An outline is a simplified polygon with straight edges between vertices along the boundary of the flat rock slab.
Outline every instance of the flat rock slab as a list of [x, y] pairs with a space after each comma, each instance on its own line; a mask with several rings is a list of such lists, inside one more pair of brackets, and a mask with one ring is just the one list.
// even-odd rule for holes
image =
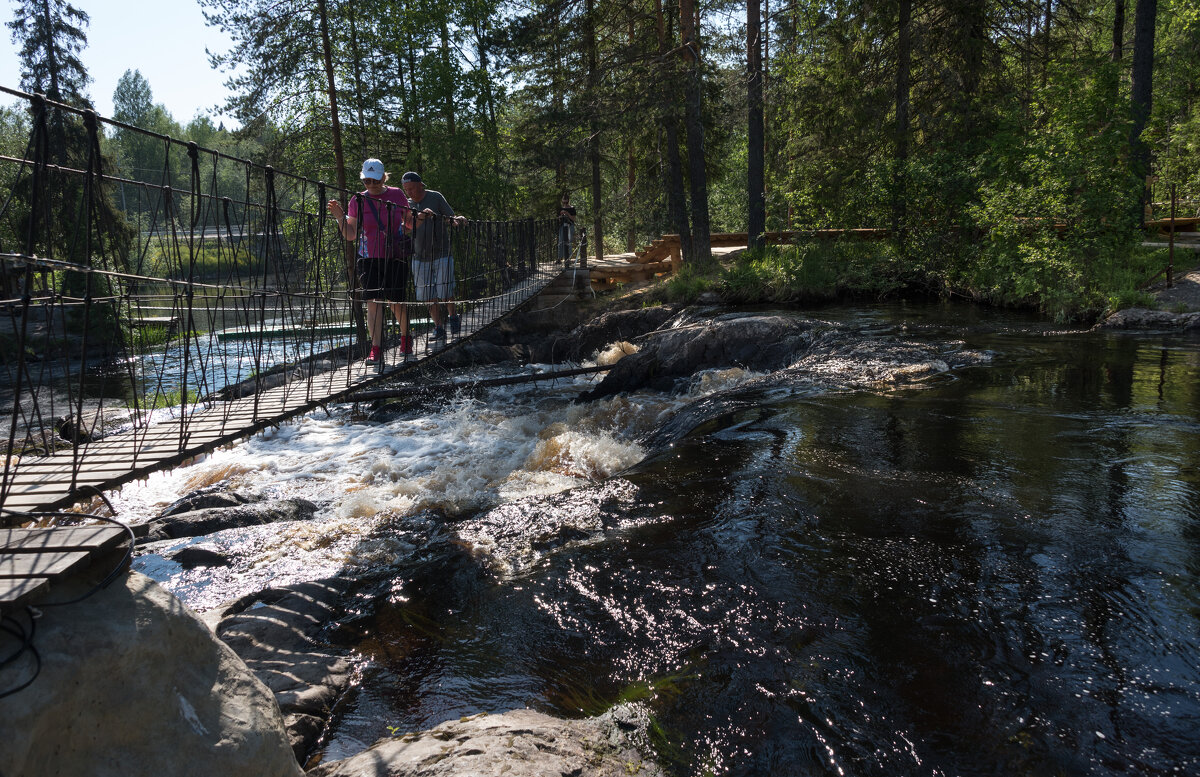
[[1194, 331], [1200, 330], [1200, 312], [1190, 312], [1178, 313], [1160, 310], [1151, 310], [1143, 308], [1128, 308], [1115, 313], [1096, 326], [1102, 329], [1158, 329]]
[[663, 772], [647, 755], [644, 736], [649, 719], [644, 710], [636, 705], [624, 705], [596, 718], [580, 720], [561, 720], [526, 708], [495, 715], [483, 715], [447, 722], [427, 731], [381, 740], [365, 752], [308, 770], [308, 777], [444, 777], [498, 775], [509, 777], [631, 777], [661, 777]]

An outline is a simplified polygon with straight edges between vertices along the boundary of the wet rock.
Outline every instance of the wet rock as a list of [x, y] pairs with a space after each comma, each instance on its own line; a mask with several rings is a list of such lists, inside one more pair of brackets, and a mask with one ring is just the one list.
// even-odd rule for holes
[[230, 560], [213, 546], [209, 545], [194, 545], [183, 548], [169, 558], [179, 564], [185, 569], [191, 569], [199, 567], [207, 567], [230, 566]]
[[512, 361], [552, 364], [587, 359], [597, 351], [614, 342], [637, 338], [660, 327], [679, 311], [676, 306], [663, 306], [605, 313], [594, 319], [579, 324], [580, 312], [571, 306], [506, 318], [474, 336], [469, 342], [450, 348], [438, 356], [439, 365], [450, 367], [474, 366]]
[[716, 392], [689, 403], [640, 441], [651, 452], [660, 451], [719, 418], [755, 412], [771, 402], [778, 391], [803, 391], [817, 386], [827, 390], [861, 389], [886, 390], [927, 380], [953, 369], [988, 362], [993, 357], [989, 353], [963, 349], [960, 343], [938, 345], [887, 338], [865, 338], [835, 329], [827, 329], [814, 333], [805, 352], [787, 367], [753, 379], [728, 390]]
[[335, 702], [350, 684], [352, 665], [321, 639], [321, 634], [330, 623], [343, 614], [343, 603], [354, 582], [345, 578], [334, 578], [257, 592], [227, 606], [216, 621], [215, 632], [274, 694], [284, 718], [290, 742], [297, 759], [302, 760], [323, 729]]
[[515, 777], [574, 775], [581, 777], [662, 777], [662, 769], [644, 753], [649, 716], [639, 705], [622, 705], [598, 717], [582, 720], [563, 720], [524, 708], [497, 715], [482, 715], [447, 722], [427, 731], [381, 740], [363, 753], [308, 770], [309, 777], [377, 777], [384, 774], [411, 777], [453, 777], [457, 775], [505, 775]]
[[783, 316], [730, 313], [712, 319], [658, 331], [643, 341], [639, 352], [620, 360], [595, 389], [580, 396], [584, 402], [645, 387], [660, 390], [673, 390], [678, 380], [705, 369], [737, 367], [758, 371], [769, 371], [787, 366], [808, 348], [817, 328], [828, 326], [820, 322]]
[[1179, 313], [1141, 308], [1129, 308], [1117, 312], [1098, 324], [1096, 328], [1103, 329], [1131, 329], [1200, 331], [1200, 313], [1196, 312]]
[[490, 365], [521, 358], [521, 354], [518, 349], [508, 346], [473, 338], [469, 341], [447, 349], [437, 356], [438, 364], [443, 367], [454, 368]]
[[[294, 777], [302, 774], [288, 741], [280, 713], [269, 691], [193, 613], [151, 579], [133, 572], [77, 604], [46, 608], [38, 621], [35, 645], [40, 659], [40, 672], [30, 652], [0, 667], [0, 689], [13, 689], [36, 674], [32, 686], [0, 699], [4, 732], [0, 755], [0, 774], [25, 776], [84, 775], [91, 777], [126, 777], [130, 775], [206, 774], [227, 777]], [[96, 581], [75, 579], [55, 584], [55, 600], [65, 601], [81, 594]]]
[[177, 500], [160, 512], [158, 517], [162, 518], [203, 509], [233, 507], [260, 501], [259, 499], [214, 487], [194, 492]]
[[156, 519], [150, 522], [150, 528], [142, 541], [147, 543], [163, 540], [207, 535], [221, 530], [284, 521], [307, 520], [315, 514], [318, 506], [307, 500], [295, 498], [277, 501], [266, 501], [235, 506], [195, 510]]
[[86, 445], [98, 439], [99, 435], [94, 434], [76, 422], [74, 417], [69, 415], [58, 418], [54, 423], [54, 429], [60, 439], [73, 445]]
[[575, 328], [569, 334], [544, 339], [531, 346], [530, 361], [553, 363], [561, 361], [578, 361], [589, 358], [599, 350], [615, 342], [636, 340], [660, 328], [678, 314], [680, 308], [676, 306], [659, 306], [648, 308], [608, 312]]

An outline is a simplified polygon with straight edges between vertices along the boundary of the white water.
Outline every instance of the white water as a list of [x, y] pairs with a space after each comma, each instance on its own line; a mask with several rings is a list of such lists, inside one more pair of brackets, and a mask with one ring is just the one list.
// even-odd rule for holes
[[[149, 521], [175, 500], [207, 486], [270, 499], [303, 498], [318, 504], [315, 519], [222, 531], [209, 536], [158, 543], [137, 559], [136, 568], [162, 582], [195, 609], [205, 609], [260, 588], [317, 579], [348, 570], [375, 569], [414, 556], [439, 513], [452, 518], [528, 497], [551, 494], [600, 481], [640, 461], [646, 455], [636, 439], [686, 402], [758, 376], [737, 368], [698, 375], [689, 393], [675, 397], [643, 392], [580, 405], [572, 401], [600, 378], [593, 376], [495, 389], [481, 396], [459, 395], [382, 422], [369, 420], [361, 409], [347, 404], [319, 411], [185, 466], [127, 486], [110, 497], [120, 519], [134, 524]], [[180, 549], [197, 543], [218, 551], [232, 560], [232, 566], [186, 570], [168, 558]]]

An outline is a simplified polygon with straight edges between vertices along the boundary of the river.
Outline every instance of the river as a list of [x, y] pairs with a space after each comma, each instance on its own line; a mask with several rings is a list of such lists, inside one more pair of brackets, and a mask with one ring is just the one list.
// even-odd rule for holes
[[[371, 415], [359, 407], [332, 407], [193, 464], [127, 487], [113, 498], [120, 516], [140, 522], [178, 496], [208, 486], [314, 500], [321, 508], [313, 521], [238, 529], [158, 548], [134, 563], [200, 610], [262, 587], [347, 573], [363, 578], [360, 600], [333, 635], [359, 662], [359, 681], [338, 708], [321, 746], [327, 761], [360, 752], [381, 736], [420, 730], [458, 716], [530, 706], [560, 716], [592, 715], [621, 700], [644, 700], [654, 717], [653, 742], [661, 763], [674, 775], [1145, 775], [1200, 774], [1200, 337], [1173, 334], [1068, 332], [1029, 317], [962, 306], [897, 304], [789, 313], [826, 322], [832, 337], [794, 368], [772, 376], [727, 369], [700, 375], [679, 395], [644, 392], [580, 405], [571, 401], [590, 385], [585, 378], [493, 390]], [[195, 541], [217, 547], [234, 561], [226, 568], [185, 571], [165, 557]]]

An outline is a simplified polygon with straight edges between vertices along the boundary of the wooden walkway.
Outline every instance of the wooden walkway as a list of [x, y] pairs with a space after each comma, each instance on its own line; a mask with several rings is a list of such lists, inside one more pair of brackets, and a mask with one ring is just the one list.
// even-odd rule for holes
[[110, 525], [25, 529], [15, 528], [0, 529], [0, 612], [6, 612], [12, 607], [32, 600], [48, 591], [54, 578], [76, 573], [86, 568], [100, 555], [119, 547], [130, 535], [126, 529]]
[[[310, 411], [407, 370], [441, 350], [430, 333], [417, 336], [413, 354], [406, 362], [396, 343], [385, 349], [381, 366], [358, 360], [341, 364], [313, 374], [285, 376], [281, 385], [228, 401], [211, 401], [198, 404], [177, 419], [146, 425], [46, 456], [10, 461], [0, 485], [0, 508], [25, 513], [55, 510], [165, 468], [169, 468]], [[473, 311], [462, 312], [462, 333], [445, 347], [452, 347], [526, 303], [564, 272], [561, 268], [538, 271], [503, 294], [500, 305], [489, 308], [493, 315], [485, 320]]]

